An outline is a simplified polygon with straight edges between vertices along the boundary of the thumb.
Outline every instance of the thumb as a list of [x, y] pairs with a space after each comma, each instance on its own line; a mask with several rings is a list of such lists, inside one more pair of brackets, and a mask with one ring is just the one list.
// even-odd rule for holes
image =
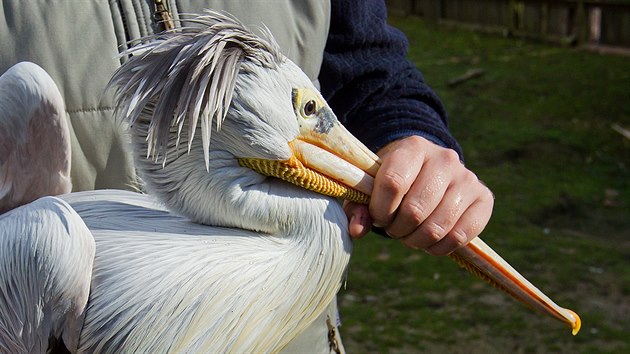
[[344, 210], [348, 218], [349, 222], [348, 229], [350, 236], [354, 239], [358, 239], [363, 237], [370, 231], [371, 227], [371, 220], [368, 209], [367, 205], [346, 201], [345, 201], [343, 205]]

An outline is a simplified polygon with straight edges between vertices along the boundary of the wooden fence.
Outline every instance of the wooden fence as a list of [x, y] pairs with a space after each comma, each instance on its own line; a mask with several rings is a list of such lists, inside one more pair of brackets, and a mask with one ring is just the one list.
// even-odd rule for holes
[[500, 31], [511, 35], [531, 37], [567, 44], [577, 44], [600, 48], [618, 48], [622, 50], [630, 50], [630, 1], [616, 0], [584, 1], [572, 0], [410, 0], [387, 0], [389, 11], [397, 14], [421, 16], [430, 21], [476, 27], [492, 31]]

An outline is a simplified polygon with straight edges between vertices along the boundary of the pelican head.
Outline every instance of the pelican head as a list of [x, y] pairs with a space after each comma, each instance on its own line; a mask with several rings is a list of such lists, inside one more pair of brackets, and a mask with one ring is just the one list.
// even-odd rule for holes
[[[208, 12], [189, 21], [194, 25], [167, 32], [131, 50], [132, 57], [113, 78], [120, 114], [130, 123], [136, 163], [149, 192], [155, 195], [172, 210], [200, 223], [241, 228], [272, 233], [293, 222], [294, 213], [250, 210], [256, 203], [245, 203], [244, 194], [262, 193], [293, 198], [297, 196], [314, 197], [311, 193], [288, 187], [275, 179], [266, 179], [260, 172], [276, 176], [332, 196], [358, 196], [355, 190], [337, 182], [341, 181], [364, 190], [371, 189], [370, 176], [360, 172], [360, 168], [375, 174], [379, 159], [344, 129], [311, 81], [297, 66], [282, 54], [272, 36], [264, 29], [262, 37], [255, 35], [236, 20], [224, 14]], [[347, 169], [338, 168], [332, 179], [314, 171], [312, 165], [328, 167], [351, 166]], [[279, 202], [276, 209], [287, 204]], [[200, 130], [201, 139], [195, 137]]]
[[[234, 19], [226, 15], [209, 12], [189, 20], [192, 25], [166, 32], [132, 49], [130, 59], [115, 75], [110, 83], [117, 88], [118, 113], [130, 124], [137, 166], [149, 192], [157, 196], [168, 208], [199, 223], [252, 230], [280, 236], [295, 235], [296, 230], [309, 228], [324, 219], [339, 228], [338, 233], [347, 240], [347, 221], [338, 201], [320, 194], [367, 203], [380, 160], [342, 127], [322, 97], [305, 74], [293, 63], [281, 54], [276, 43], [266, 30], [259, 38]], [[513, 269], [478, 238], [452, 255], [456, 261], [521, 301], [568, 324], [576, 333], [580, 326], [579, 317], [571, 311], [558, 306]], [[281, 179], [303, 187], [297, 188]], [[200, 130], [201, 139], [195, 137]]]

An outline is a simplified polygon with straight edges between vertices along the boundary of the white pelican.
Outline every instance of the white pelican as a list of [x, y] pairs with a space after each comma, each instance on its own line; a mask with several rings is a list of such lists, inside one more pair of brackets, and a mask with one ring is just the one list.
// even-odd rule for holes
[[[72, 187], [70, 179], [70, 138], [62, 96], [52, 78], [38, 65], [28, 62], [21, 62], [8, 69], [0, 78], [0, 214], [44, 196], [69, 193]], [[48, 152], [42, 155], [42, 146]]]
[[[43, 345], [24, 348], [36, 338], [61, 337], [70, 352], [279, 352], [311, 325], [326, 328], [313, 351], [342, 350], [325, 310], [332, 303], [344, 277], [351, 250], [346, 217], [336, 197], [366, 202], [371, 188], [371, 177], [379, 167], [379, 160], [343, 128], [310, 81], [298, 68], [281, 54], [271, 36], [265, 39], [255, 36], [233, 18], [210, 12], [191, 20], [198, 25], [170, 31], [133, 49], [131, 58], [113, 77], [120, 114], [129, 122], [136, 164], [152, 196], [122, 191], [99, 191], [75, 193], [43, 200], [65, 208], [67, 202], [87, 226], [97, 244], [91, 276], [89, 264], [61, 270], [52, 262], [49, 269], [35, 267], [37, 276], [8, 280], [16, 264], [39, 264], [38, 252], [13, 254], [2, 248], [0, 299], [0, 347], [12, 352], [43, 351]], [[497, 284], [521, 300], [571, 325], [574, 330], [579, 328], [579, 318], [568, 310], [558, 307], [479, 240], [456, 254], [457, 260]], [[28, 294], [18, 293], [17, 287], [30, 286], [38, 276], [69, 292], [66, 283], [50, 278], [50, 273], [70, 271], [76, 279], [91, 278], [89, 298], [82, 312], [82, 296], [74, 296], [73, 305], [51, 310], [53, 315], [68, 314], [67, 320], [57, 321], [54, 326], [33, 326], [33, 318], [20, 317], [22, 312], [37, 306], [33, 299], [49, 296], [49, 288], [39, 288]], [[25, 230], [6, 235], [16, 247], [28, 242], [24, 234], [35, 240], [43, 239], [54, 245], [59, 235], [43, 233], [20, 215], [26, 207], [7, 213], [13, 220], [0, 219]], [[64, 254], [64, 264], [80, 264], [74, 258], [90, 259], [89, 245]], [[61, 224], [73, 231], [75, 221], [67, 218]], [[65, 242], [84, 242], [83, 237], [72, 235]], [[7, 323], [4, 314], [19, 310]], [[21, 331], [8, 331], [19, 323]], [[202, 139], [194, 138], [198, 129]]]

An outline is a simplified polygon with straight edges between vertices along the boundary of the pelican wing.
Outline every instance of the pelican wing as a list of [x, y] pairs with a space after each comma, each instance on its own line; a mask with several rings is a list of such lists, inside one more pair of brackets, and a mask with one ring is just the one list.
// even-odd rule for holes
[[28, 62], [21, 62], [12, 67], [0, 77], [0, 213], [32, 201], [42, 196], [67, 193], [71, 191], [70, 172], [70, 140], [62, 96], [52, 78], [38, 65]]
[[[92, 232], [96, 241], [97, 252], [94, 264], [93, 283], [79, 347], [79, 352], [144, 352], [148, 353], [187, 352], [276, 352], [297, 336], [325, 310], [332, 300], [323, 301], [322, 287], [338, 285], [341, 274], [316, 282], [305, 281], [318, 272], [311, 271], [309, 247], [297, 248], [292, 240], [238, 229], [207, 226], [193, 223], [166, 210], [149, 196], [129, 192], [112, 190], [74, 193], [63, 196], [81, 216]], [[323, 254], [319, 259], [324, 265], [328, 260]]]
[[29, 204], [12, 210], [0, 216], [0, 314], [0, 353], [42, 353], [46, 351], [51, 337], [62, 338], [67, 347], [71, 349], [76, 347], [86, 303], [88, 298], [95, 247], [91, 234], [81, 219], [67, 203], [55, 197], [45, 197]]

